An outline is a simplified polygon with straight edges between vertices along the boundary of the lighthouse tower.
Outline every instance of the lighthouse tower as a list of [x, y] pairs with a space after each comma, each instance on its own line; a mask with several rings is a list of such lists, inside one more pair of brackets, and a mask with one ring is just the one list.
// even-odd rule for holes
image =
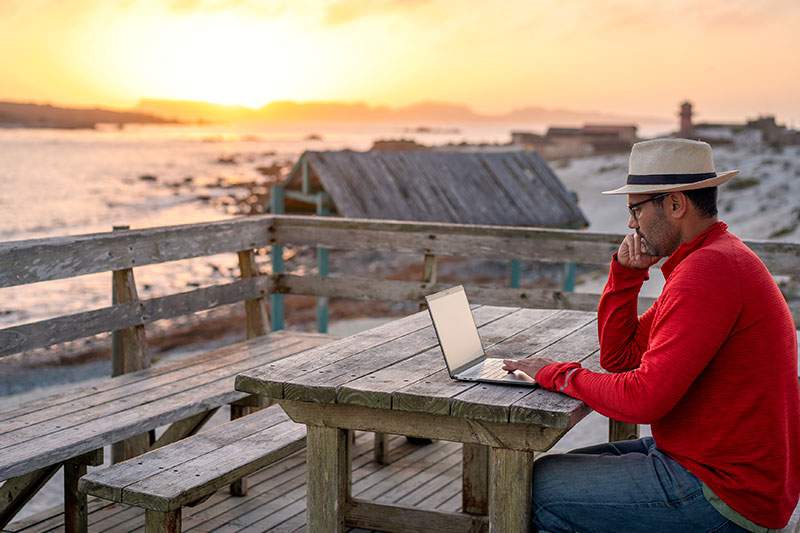
[[680, 127], [678, 137], [685, 138], [689, 138], [693, 136], [692, 113], [692, 105], [690, 101], [685, 101], [681, 104], [679, 113], [680, 121]]

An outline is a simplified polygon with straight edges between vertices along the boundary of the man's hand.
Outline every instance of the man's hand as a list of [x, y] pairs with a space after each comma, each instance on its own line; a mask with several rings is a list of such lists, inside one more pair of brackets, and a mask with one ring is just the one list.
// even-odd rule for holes
[[631, 268], [646, 269], [659, 261], [661, 257], [647, 254], [641, 238], [637, 232], [626, 235], [619, 247], [617, 254], [617, 259], [621, 265]]
[[555, 362], [557, 362], [546, 358], [533, 357], [531, 358], [516, 360], [504, 360], [503, 369], [509, 372], [513, 372], [518, 370], [526, 374], [532, 378], [534, 378], [536, 373], [543, 367]]

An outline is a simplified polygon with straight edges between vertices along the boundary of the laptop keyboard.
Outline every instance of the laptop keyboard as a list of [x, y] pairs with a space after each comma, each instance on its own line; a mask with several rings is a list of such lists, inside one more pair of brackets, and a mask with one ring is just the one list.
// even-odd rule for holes
[[482, 363], [460, 373], [466, 377], [489, 379], [501, 379], [510, 374], [502, 368], [503, 360], [494, 358], [484, 359]]

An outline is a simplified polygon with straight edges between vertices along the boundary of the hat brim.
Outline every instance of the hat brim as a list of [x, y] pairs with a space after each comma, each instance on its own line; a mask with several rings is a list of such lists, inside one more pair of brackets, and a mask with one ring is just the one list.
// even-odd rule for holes
[[717, 174], [715, 177], [692, 183], [676, 185], [672, 184], [652, 185], [625, 185], [619, 188], [608, 191], [603, 191], [602, 194], [641, 194], [667, 192], [674, 192], [720, 186], [738, 174], [739, 170], [732, 170]]

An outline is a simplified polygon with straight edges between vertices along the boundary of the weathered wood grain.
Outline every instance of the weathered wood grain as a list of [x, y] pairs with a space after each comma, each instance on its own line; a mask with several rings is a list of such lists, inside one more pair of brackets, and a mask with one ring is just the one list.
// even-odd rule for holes
[[[12, 477], [48, 464], [52, 464], [140, 433], [149, 429], [165, 425], [243, 398], [245, 394], [232, 390], [233, 374], [214, 382], [147, 403], [147, 409], [133, 408], [119, 412], [67, 429], [63, 429], [47, 434], [33, 444], [25, 442], [6, 447], [0, 459], [0, 479]], [[301, 351], [316, 344], [302, 342], [292, 346], [293, 350]], [[284, 352], [281, 356], [290, 355]]]
[[494, 533], [523, 533], [530, 532], [533, 527], [532, 516], [532, 484], [534, 453], [529, 451], [520, 451], [493, 447], [490, 451], [491, 472], [490, 481], [489, 530]]
[[78, 399], [73, 402], [62, 404], [49, 410], [41, 410], [18, 417], [4, 425], [4, 430], [0, 437], [0, 451], [12, 444], [22, 442], [29, 438], [40, 436], [56, 429], [63, 429], [121, 411], [129, 410], [138, 405], [144, 405], [172, 394], [188, 390], [228, 377], [234, 377], [236, 369], [256, 368], [259, 362], [266, 362], [285, 353], [291, 353], [293, 347], [302, 345], [303, 341], [287, 337], [272, 344], [238, 344], [216, 350], [218, 357], [204, 361], [177, 371], [155, 376], [149, 379], [128, 384], [97, 394]]
[[0, 243], [0, 287], [7, 287], [101, 272], [137, 267], [146, 265], [249, 249], [261, 248], [271, 243], [270, 234], [272, 215], [246, 217], [216, 222], [162, 227], [149, 229], [112, 232], [65, 237], [60, 237]]
[[[336, 401], [337, 389], [342, 385], [376, 370], [395, 364], [438, 345], [438, 340], [432, 325], [424, 329], [395, 339], [390, 342], [374, 347], [332, 364], [318, 367], [282, 380], [283, 384], [283, 395], [284, 399], [330, 403]], [[484, 306], [476, 309], [473, 314], [476, 323], [479, 327], [499, 319], [509, 313], [509, 308]]]
[[194, 436], [151, 451], [135, 459], [100, 470], [95, 470], [82, 478], [79, 488], [83, 492], [117, 502], [123, 502], [123, 490], [134, 483], [173, 469], [185, 463], [193, 457], [198, 457], [249, 436], [269, 429], [287, 420], [287, 415], [276, 406], [254, 414], [233, 424], [226, 423]]
[[[337, 393], [337, 403], [344, 403], [369, 407], [393, 408], [393, 393], [407, 388], [446, 368], [441, 350], [438, 346], [434, 347], [420, 354], [385, 368], [374, 371], [362, 377], [349, 381], [340, 387]], [[490, 350], [494, 348], [494, 345], [525, 328], [538, 323], [554, 315], [558, 311], [550, 310], [517, 310], [509, 308], [507, 314], [481, 328], [480, 333], [485, 347]], [[438, 414], [449, 414], [449, 410], [445, 413], [439, 409]], [[468, 387], [474, 384], [467, 383]]]
[[[317, 276], [284, 274], [275, 277], [273, 290], [278, 293], [287, 294], [319, 295], [360, 300], [411, 301], [420, 301], [427, 295], [449, 288], [453, 284], [443, 283], [432, 284], [420, 282], [397, 280], [380, 280], [358, 277], [342, 276], [321, 278]], [[465, 285], [465, 290], [471, 302], [477, 304], [537, 308], [556, 308], [595, 311], [599, 300], [599, 294], [573, 293], [547, 289], [488, 287]], [[646, 310], [655, 299], [642, 297], [639, 302], [640, 310]]]
[[307, 466], [308, 470], [307, 487], [307, 516], [308, 530], [313, 533], [342, 532], [344, 528], [345, 510], [348, 503], [350, 487], [350, 455], [348, 451], [350, 446], [347, 432], [334, 427], [309, 426], [307, 441]]
[[[246, 338], [250, 339], [256, 337], [266, 334], [268, 330], [268, 321], [263, 294], [261, 297], [248, 299], [245, 300], [246, 329]], [[241, 276], [242, 279], [249, 279], [258, 278], [260, 275], [253, 250], [238, 251], [238, 258]]]
[[162, 297], [121, 304], [95, 310], [66, 315], [0, 330], [0, 356], [4, 356], [111, 331], [145, 324], [164, 319], [171, 318], [263, 296], [269, 293], [272, 281], [267, 277], [258, 277], [194, 290]]
[[489, 447], [472, 444], [463, 444], [462, 508], [464, 512], [470, 514], [487, 515], [489, 504]]
[[265, 365], [261, 368], [247, 372], [241, 372], [236, 379], [236, 389], [253, 394], [259, 394], [272, 399], [280, 399], [284, 397], [283, 380], [345, 359], [369, 349], [430, 326], [430, 319], [427, 313], [420, 312], [390, 323], [359, 333], [348, 338], [333, 342], [321, 347], [309, 350], [297, 356]]
[[347, 507], [346, 514], [346, 525], [389, 532], [404, 533], [410, 531], [425, 533], [474, 533], [488, 531], [488, 521], [486, 517], [472, 516], [459, 513], [447, 513], [439, 511], [422, 510], [411, 507], [379, 504], [358, 499], [354, 499]]
[[281, 400], [280, 404], [291, 418], [296, 422], [319, 426], [345, 428], [365, 431], [414, 436], [522, 450], [546, 450], [565, 433], [565, 429], [523, 424], [496, 423], [445, 416], [367, 408], [347, 405], [327, 404]]

